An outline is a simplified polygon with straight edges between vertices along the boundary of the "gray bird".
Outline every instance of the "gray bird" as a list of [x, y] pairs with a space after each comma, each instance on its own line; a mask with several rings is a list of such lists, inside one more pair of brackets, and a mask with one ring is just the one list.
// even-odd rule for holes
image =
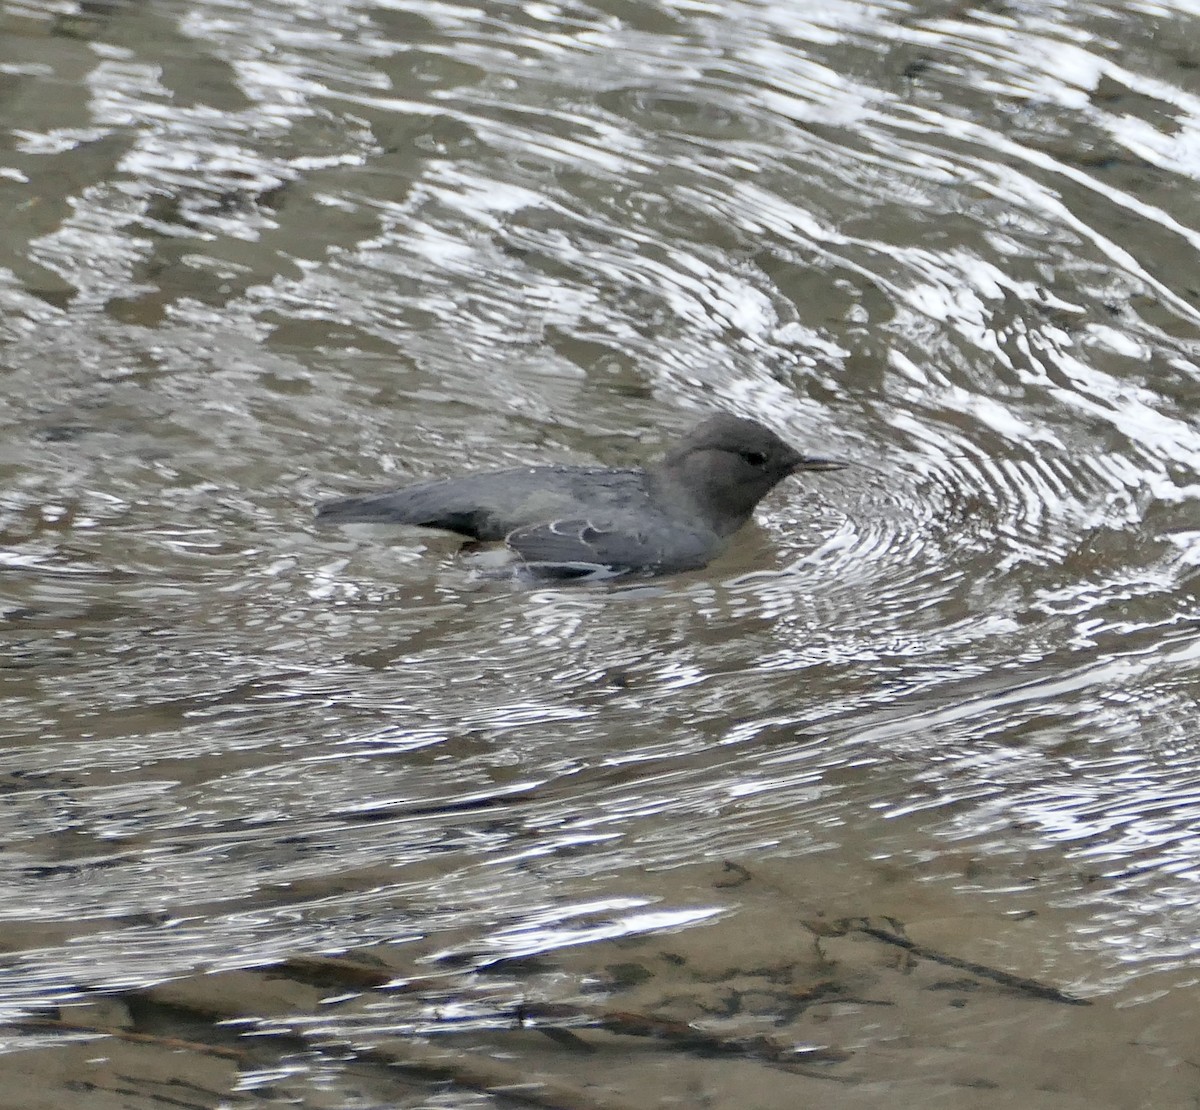
[[504, 541], [526, 569], [538, 577], [565, 578], [636, 572], [654, 574], [701, 568], [719, 554], [766, 494], [785, 477], [802, 470], [819, 471], [843, 468], [843, 461], [802, 454], [757, 421], [719, 413], [697, 425], [659, 461], [642, 468], [607, 468], [559, 465], [511, 469], [426, 482], [382, 493], [325, 502], [318, 507], [318, 520], [331, 523], [388, 522], [443, 529], [482, 541]]

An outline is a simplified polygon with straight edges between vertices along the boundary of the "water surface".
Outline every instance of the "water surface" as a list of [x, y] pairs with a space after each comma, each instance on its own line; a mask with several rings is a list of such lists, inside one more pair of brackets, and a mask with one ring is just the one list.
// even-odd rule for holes
[[[373, 949], [412, 974], [538, 956], [562, 971], [521, 989], [552, 1002], [613, 982], [602, 969], [675, 943], [719, 978], [750, 959], [716, 957], [729, 941], [807, 952], [814, 922], [889, 915], [947, 952], [1055, 984], [1094, 1005], [1034, 1019], [1033, 1056], [1001, 1063], [1003, 1017], [985, 1013], [972, 1058], [998, 1105], [1032, 1106], [1077, 1058], [1092, 1105], [1181, 1105], [1187, 1086], [1159, 1061], [1187, 1059], [1179, 1016], [1193, 1013], [1200, 952], [1196, 703], [1200, 670], [1200, 454], [1198, 340], [1200, 29], [1193, 4], [697, 3], [24, 3], [0, 4], [0, 609], [2, 656], [0, 1007], [13, 1016], [83, 996], [303, 955]], [[715, 407], [759, 418], [806, 448], [854, 459], [854, 468], [785, 485], [727, 555], [706, 570], [649, 583], [530, 589], [478, 579], [450, 536], [316, 528], [317, 498], [463, 470], [554, 460], [624, 464], [654, 453]], [[843, 1002], [827, 1040], [860, 1054], [844, 1077], [912, 1088], [914, 1104], [957, 1106], [931, 1031], [899, 1052], [871, 1009]], [[383, 996], [364, 1019], [327, 1010], [324, 1027], [352, 1040], [425, 1027], [411, 1000]], [[300, 1096], [359, 1106], [341, 1068], [309, 1063], [291, 1073]], [[679, 1014], [750, 1034], [783, 1019], [768, 1004], [739, 1015]], [[1145, 1035], [1134, 1060], [1106, 1053], [1130, 1028]], [[691, 1099], [737, 1104], [706, 1074]], [[585, 1065], [543, 1054], [527, 1057], [529, 1070]], [[902, 1027], [934, 994], [898, 1000]]]

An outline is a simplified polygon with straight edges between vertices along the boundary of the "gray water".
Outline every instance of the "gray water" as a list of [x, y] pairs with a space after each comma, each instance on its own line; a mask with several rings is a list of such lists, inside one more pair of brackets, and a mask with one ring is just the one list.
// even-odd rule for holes
[[[1194, 1018], [1200, 964], [1200, 511], [1200, 202], [1200, 10], [1192, 3], [512, 2], [86, 2], [0, 4], [0, 729], [0, 1009], [6, 1014], [209, 971], [376, 946], [416, 969], [526, 955], [574, 961], [563, 996], [580, 989], [594, 944], [703, 943], [707, 930], [772, 921], [781, 949], [803, 944], [799, 920], [876, 915], [968, 925], [940, 933], [944, 947], [1091, 998], [1046, 1050], [1068, 1054], [1095, 1038], [1086, 1013], [1119, 1010], [1148, 1029]], [[705, 570], [647, 583], [535, 589], [480, 578], [451, 536], [315, 527], [311, 506], [322, 497], [459, 471], [554, 460], [618, 465], [653, 456], [703, 413], [720, 408], [761, 419], [801, 446], [854, 460], [853, 468], [784, 484], [729, 553]], [[730, 862], [775, 883], [760, 899], [712, 880]], [[1187, 1052], [1177, 1045], [1105, 1065], [1146, 1077]], [[414, 1029], [410, 1001], [375, 1008], [375, 1028]], [[880, 1037], [867, 1022], [846, 1036], [867, 1053]]]

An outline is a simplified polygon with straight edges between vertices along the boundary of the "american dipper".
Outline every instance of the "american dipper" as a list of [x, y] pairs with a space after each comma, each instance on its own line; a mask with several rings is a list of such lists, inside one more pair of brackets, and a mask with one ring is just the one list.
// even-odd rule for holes
[[722, 551], [730, 537], [747, 521], [757, 503], [782, 479], [798, 471], [840, 469], [845, 462], [801, 454], [759, 422], [719, 413], [697, 425], [659, 461], [644, 468], [619, 469], [560, 465], [510, 469], [422, 483], [392, 491], [322, 503], [317, 518], [332, 523], [389, 522], [444, 529], [482, 541], [504, 541], [528, 571], [539, 577], [570, 578], [603, 574], [662, 573], [701, 568]]

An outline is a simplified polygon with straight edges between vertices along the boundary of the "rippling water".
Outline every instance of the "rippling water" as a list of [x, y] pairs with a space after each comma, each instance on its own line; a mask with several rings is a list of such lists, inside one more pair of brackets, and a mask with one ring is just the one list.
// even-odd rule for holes
[[[517, 3], [6, 3], [0, 4], [0, 426], [0, 553], [3, 999], [9, 1012], [79, 992], [313, 952], [384, 943], [478, 960], [704, 923], [737, 901], [668, 876], [703, 862], [782, 860], [793, 877], [819, 867], [822, 903], [847, 915], [891, 912], [889, 899], [941, 898], [958, 913], [1048, 913], [1035, 967], [1082, 994], [1132, 1005], [1195, 985], [1200, 945], [1200, 778], [1195, 720], [1200, 671], [1200, 458], [1196, 180], [1200, 173], [1200, 12], [1190, 3], [993, 4]], [[714, 406], [761, 418], [800, 444], [854, 459], [855, 467], [778, 491], [734, 551], [704, 571], [640, 585], [527, 590], [478, 580], [446, 536], [317, 531], [310, 508], [319, 496], [467, 469], [553, 459], [622, 464], [649, 455]]]

